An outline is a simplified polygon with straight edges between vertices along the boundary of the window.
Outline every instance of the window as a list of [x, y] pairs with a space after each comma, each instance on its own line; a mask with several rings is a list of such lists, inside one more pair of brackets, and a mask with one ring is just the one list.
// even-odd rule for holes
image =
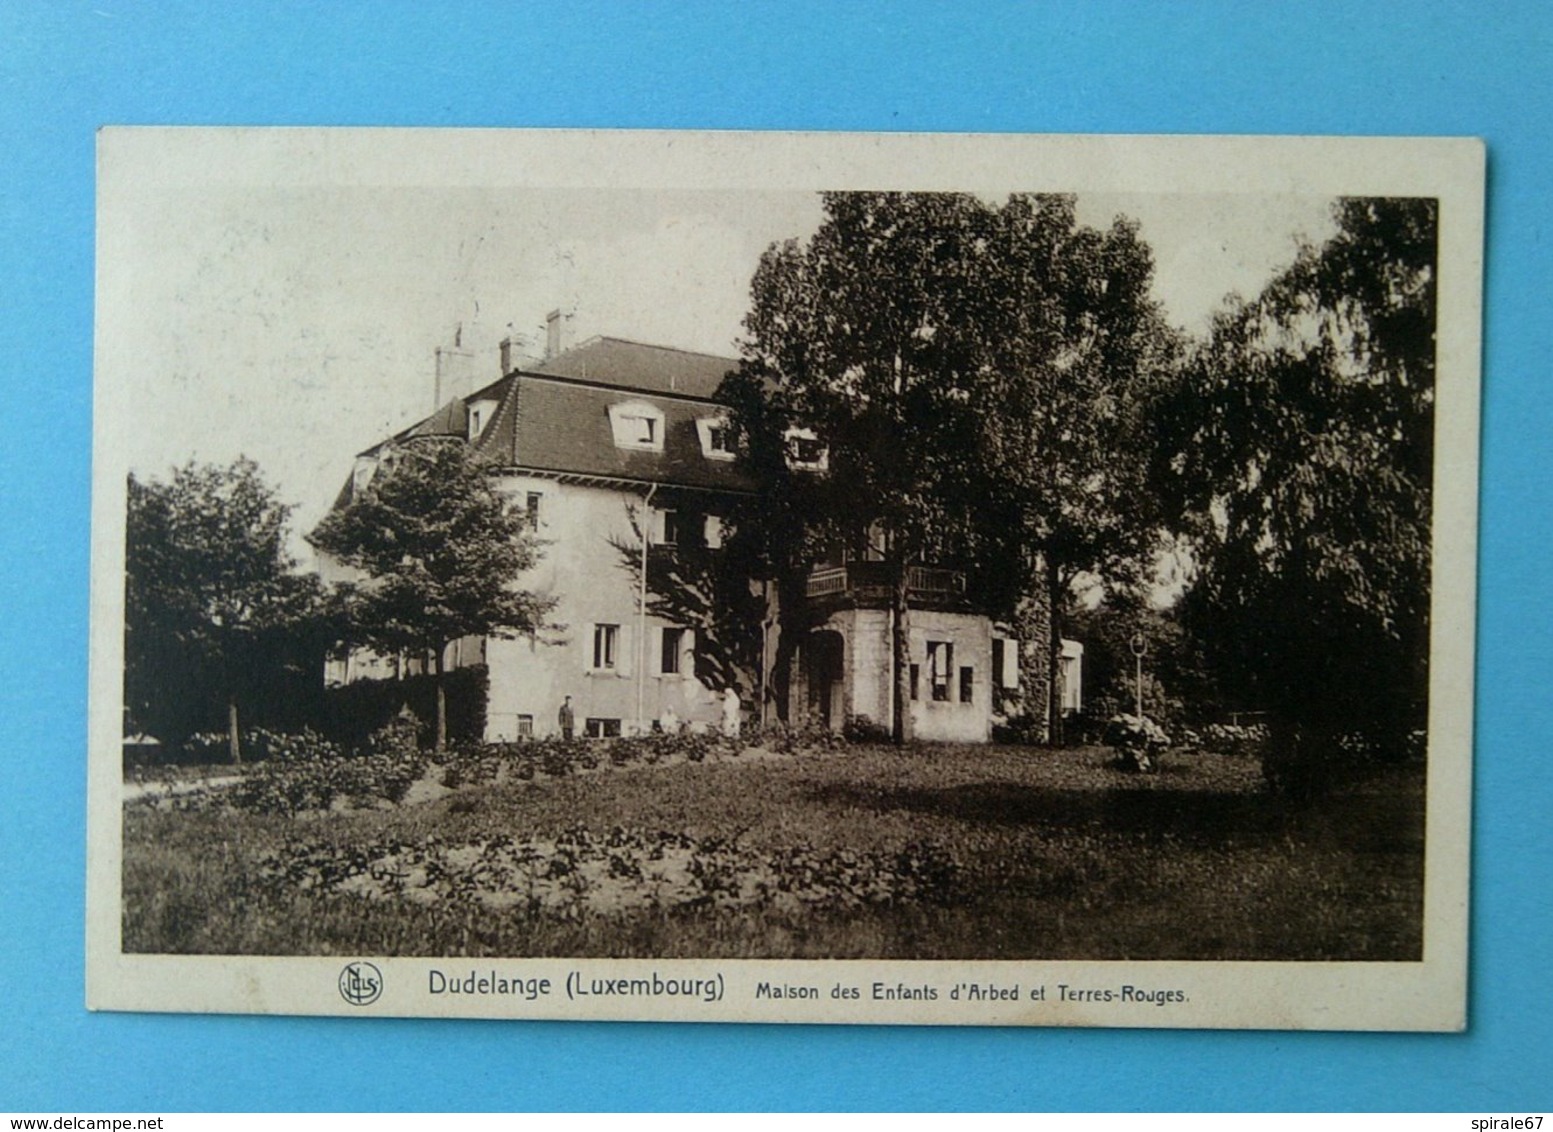
[[585, 720], [584, 735], [589, 738], [618, 738], [621, 733], [621, 720], [617, 718], [602, 718], [590, 717]]
[[612, 670], [617, 668], [619, 631], [619, 626], [612, 624], [598, 624], [594, 626], [593, 645], [593, 668], [599, 670]]
[[948, 702], [951, 698], [950, 690], [953, 668], [953, 646], [951, 642], [930, 641], [927, 643], [929, 676], [931, 688], [931, 700], [939, 702]]
[[914, 663], [910, 665], [909, 679], [910, 691], [910, 699], [914, 701], [919, 700], [919, 691], [920, 665]]
[[718, 549], [722, 547], [724, 539], [724, 527], [721, 518], [715, 515], [706, 515], [704, 521], [703, 531], [705, 544], [708, 549]]
[[822, 457], [824, 450], [817, 438], [802, 436], [795, 436], [790, 439], [790, 451], [793, 461], [800, 464], [817, 464]]
[[787, 430], [785, 434], [787, 461], [790, 468], [813, 471], [825, 471], [828, 467], [828, 452], [825, 446], [811, 429], [795, 427]]
[[685, 630], [681, 628], [665, 627], [662, 632], [660, 672], [665, 675], [674, 675], [681, 673], [681, 659], [685, 635]]
[[467, 438], [472, 441], [479, 437], [494, 418], [498, 402], [491, 399], [483, 399], [468, 404], [467, 415]]
[[656, 446], [657, 440], [656, 429], [657, 421], [652, 417], [627, 415], [623, 417], [626, 427], [625, 431], [628, 438], [632, 443], [646, 447]]
[[973, 702], [974, 678], [974, 672], [973, 667], [966, 666], [959, 669], [959, 702], [968, 704]]
[[661, 513], [661, 545], [676, 546], [681, 542], [682, 518], [680, 511], [672, 509], [664, 509]]
[[517, 736], [524, 739], [532, 738], [534, 733], [532, 714], [519, 714], [517, 718]]
[[658, 407], [644, 401], [630, 401], [609, 406], [608, 410], [615, 445], [621, 448], [645, 450], [659, 452], [663, 451], [664, 429], [664, 414]]
[[1019, 685], [1019, 641], [1007, 638], [994, 638], [992, 654], [992, 681], [995, 687], [1003, 689], [1017, 689]]
[[529, 528], [536, 531], [540, 523], [541, 508], [543, 497], [542, 493], [536, 492], [528, 492], [526, 498], [526, 521]]
[[726, 418], [699, 418], [696, 423], [703, 454], [708, 459], [730, 461], [735, 458], [735, 440], [732, 428]]

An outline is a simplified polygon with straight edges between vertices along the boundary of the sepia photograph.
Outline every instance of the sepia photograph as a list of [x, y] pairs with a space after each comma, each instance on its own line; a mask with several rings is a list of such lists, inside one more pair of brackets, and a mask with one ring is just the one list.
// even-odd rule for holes
[[100, 139], [89, 930], [92, 1006], [137, 1009], [973, 1024], [1452, 1029], [1465, 1017], [1482, 147], [1449, 139], [1077, 139], [231, 129], [106, 131]]

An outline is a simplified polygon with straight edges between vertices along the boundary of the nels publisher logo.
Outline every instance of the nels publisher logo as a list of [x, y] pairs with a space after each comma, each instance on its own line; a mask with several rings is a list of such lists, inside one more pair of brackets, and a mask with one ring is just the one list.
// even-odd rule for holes
[[383, 985], [383, 978], [379, 969], [371, 962], [359, 961], [347, 964], [340, 974], [338, 984], [341, 995], [348, 1002], [357, 1006], [365, 1006], [377, 1000], [381, 996]]

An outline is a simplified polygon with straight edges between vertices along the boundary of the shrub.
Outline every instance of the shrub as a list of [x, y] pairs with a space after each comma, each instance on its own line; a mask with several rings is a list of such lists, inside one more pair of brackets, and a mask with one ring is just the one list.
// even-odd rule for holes
[[652, 764], [679, 759], [700, 763], [715, 754], [736, 755], [743, 749], [744, 743], [740, 738], [725, 736], [718, 731], [681, 729], [669, 732], [655, 731], [647, 734], [613, 740], [610, 745], [609, 758], [615, 765]]
[[411, 712], [403, 711], [368, 736], [365, 747], [368, 754], [399, 758], [411, 757], [419, 752], [420, 738], [425, 728], [417, 717]]
[[181, 761], [196, 763], [205, 763], [229, 760], [229, 741], [226, 732], [201, 732], [190, 735], [180, 746]]
[[868, 714], [847, 714], [841, 732], [846, 741], [852, 743], [874, 743], [889, 742], [892, 737], [890, 730], [882, 724], [876, 723]]
[[1264, 779], [1270, 791], [1298, 802], [1306, 802], [1325, 794], [1331, 786], [1332, 758], [1328, 742], [1295, 726], [1282, 726], [1274, 730], [1263, 752], [1261, 765]]
[[1287, 724], [1271, 728], [1256, 725], [1261, 735], [1262, 774], [1271, 791], [1302, 803], [1325, 795], [1348, 778], [1363, 778], [1369, 768], [1405, 760], [1422, 760], [1427, 750], [1427, 733], [1421, 729], [1396, 735], [1354, 732], [1333, 733], [1322, 728]]
[[[362, 680], [327, 690], [323, 699], [323, 729], [334, 738], [350, 746], [365, 742], [371, 734], [390, 724], [403, 709], [408, 708], [420, 719], [433, 720], [436, 714], [436, 679], [430, 675], [416, 675], [402, 679]], [[452, 669], [444, 674], [449, 739], [478, 742], [485, 733], [488, 696], [488, 669], [478, 665]]]
[[994, 723], [992, 730], [992, 739], [994, 743], [1019, 745], [1037, 745], [1044, 742], [1045, 732], [1045, 719], [1028, 713], [1010, 716], [1004, 723]]
[[229, 789], [191, 804], [207, 804], [217, 800], [231, 806], [255, 812], [293, 815], [299, 812], [328, 809], [338, 804], [399, 803], [425, 769], [413, 739], [414, 721], [407, 721], [407, 725], [381, 729], [363, 753], [349, 754], [311, 730], [288, 736], [277, 736], [269, 758], [255, 766]]
[[1242, 755], [1259, 753], [1268, 740], [1269, 730], [1265, 724], [1240, 725], [1212, 723], [1201, 730], [1200, 739], [1202, 746], [1219, 753]]
[[846, 746], [847, 740], [839, 733], [826, 728], [810, 724], [796, 726], [778, 721], [771, 723], [756, 725], [747, 729], [749, 741], [775, 753], [791, 754], [807, 750], [837, 750]]
[[442, 780], [444, 785], [450, 789], [456, 789], [462, 786], [486, 784], [496, 780], [504, 766], [513, 765], [520, 758], [518, 745], [467, 740], [450, 743], [444, 753]]
[[1158, 757], [1170, 744], [1169, 736], [1160, 725], [1148, 717], [1125, 714], [1117, 714], [1108, 722], [1103, 739], [1104, 744], [1118, 751], [1118, 760], [1123, 769], [1150, 774], [1158, 769]]

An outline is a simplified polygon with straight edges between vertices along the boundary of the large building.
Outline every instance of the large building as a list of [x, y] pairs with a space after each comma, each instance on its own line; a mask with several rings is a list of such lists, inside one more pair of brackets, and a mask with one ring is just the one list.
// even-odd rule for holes
[[[728, 670], [705, 663], [694, 620], [670, 617], [648, 586], [652, 556], [674, 556], [682, 545], [716, 553], [725, 516], [755, 489], [741, 467], [717, 390], [735, 360], [604, 337], [566, 346], [564, 319], [553, 313], [545, 358], [524, 364], [502, 347], [499, 379], [482, 386], [469, 380], [470, 355], [458, 348], [438, 352], [437, 410], [414, 427], [361, 454], [335, 506], [342, 506], [367, 485], [391, 447], [424, 439], [462, 439], [487, 463], [500, 488], [527, 516], [542, 544], [541, 558], [521, 584], [554, 599], [555, 633], [522, 639], [466, 639], [449, 648], [446, 665], [488, 665], [487, 738], [496, 742], [557, 733], [559, 706], [569, 695], [579, 734], [601, 737], [639, 732], [666, 718], [694, 727], [716, 727], [724, 721], [724, 686], [735, 683], [747, 718], [771, 719], [780, 699], [791, 716], [837, 729], [859, 715], [887, 728], [892, 719], [890, 602], [873, 556], [866, 551], [818, 565], [806, 583], [814, 627], [798, 645], [788, 688], [775, 688], [762, 670], [731, 678]], [[914, 735], [926, 739], [986, 741], [994, 715], [1019, 686], [1019, 650], [966, 595], [963, 574], [924, 566], [910, 570], [911, 714]], [[387, 677], [423, 668], [417, 660], [356, 654], [331, 664], [331, 682]], [[761, 586], [750, 585], [756, 669], [770, 671], [779, 619]], [[824, 448], [811, 434], [793, 436], [791, 462], [799, 470], [824, 475]], [[323, 563], [325, 577], [341, 577], [341, 566]]]

